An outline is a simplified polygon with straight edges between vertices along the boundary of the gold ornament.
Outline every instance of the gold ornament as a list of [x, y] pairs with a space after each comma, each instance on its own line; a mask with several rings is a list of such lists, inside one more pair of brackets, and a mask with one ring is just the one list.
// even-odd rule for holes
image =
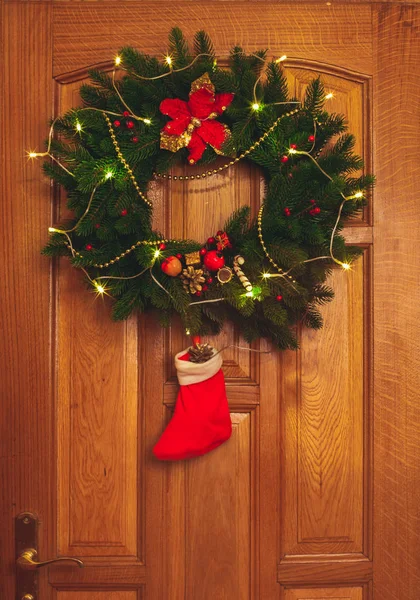
[[228, 283], [232, 278], [232, 274], [233, 276], [232, 269], [229, 267], [225, 266], [221, 268], [220, 268], [217, 273], [217, 278], [221, 284], [223, 284]]
[[196, 269], [192, 266], [189, 266], [185, 269], [183, 269], [181, 277], [184, 289], [190, 293], [190, 294], [194, 294], [198, 291], [202, 291], [202, 285], [205, 281], [204, 273], [202, 269]]
[[191, 265], [200, 264], [201, 262], [199, 251], [195, 251], [190, 253], [185, 254], [185, 259], [187, 267], [189, 265]]
[[191, 87], [190, 93], [189, 94], [190, 96], [195, 92], [203, 88], [207, 89], [209, 91], [214, 94], [215, 92], [215, 88], [211, 81], [208, 73], [207, 72], [200, 76], [199, 78], [192, 82]]

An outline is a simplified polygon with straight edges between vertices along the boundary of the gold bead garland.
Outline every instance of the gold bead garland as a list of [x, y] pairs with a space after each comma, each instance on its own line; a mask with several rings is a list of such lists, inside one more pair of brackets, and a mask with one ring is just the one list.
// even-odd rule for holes
[[134, 173], [122, 154], [115, 135], [113, 129], [112, 124], [107, 114], [103, 111], [103, 115], [107, 123], [111, 138], [116, 151], [118, 157], [120, 161], [129, 174], [132, 182], [138, 194], [143, 201], [150, 207], [152, 207], [152, 204], [141, 191], [135, 178]]
[[262, 220], [263, 206], [261, 206], [258, 215], [257, 221], [258, 231], [258, 235], [260, 243], [267, 258], [273, 267], [277, 269], [278, 272], [282, 277], [290, 279], [294, 284], [297, 281], [291, 276], [284, 272], [279, 266], [272, 258], [268, 252], [263, 238], [262, 231]]
[[194, 175], [173, 176], [168, 174], [154, 173], [155, 177], [177, 181], [201, 179], [217, 174], [229, 168], [237, 163], [248, 155], [262, 143], [278, 125], [283, 118], [291, 116], [297, 113], [301, 109], [297, 108], [280, 116], [273, 124], [250, 148], [246, 150], [237, 157], [224, 165], [200, 174]]
[[[93, 264], [92, 266], [100, 269], [108, 267], [113, 264], [114, 264], [129, 254], [138, 247], [147, 245], [151, 246], [155, 246], [164, 243], [169, 243], [174, 244], [183, 242], [183, 240], [175, 240], [162, 239], [158, 240], [144, 240], [138, 241], [129, 248], [113, 259], [106, 263], [102, 264]], [[85, 256], [74, 250], [74, 256], [81, 258], [85, 258]]]

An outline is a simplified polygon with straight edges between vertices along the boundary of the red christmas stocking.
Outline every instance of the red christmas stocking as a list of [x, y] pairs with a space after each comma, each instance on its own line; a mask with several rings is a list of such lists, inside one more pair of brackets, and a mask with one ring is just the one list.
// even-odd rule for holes
[[224, 376], [221, 369], [222, 363], [221, 355], [217, 354], [204, 363], [193, 363], [189, 361], [189, 353], [185, 350], [175, 355], [175, 364], [180, 387], [173, 417], [152, 451], [159, 460], [182, 460], [202, 455], [216, 448], [231, 437], [232, 426], [226, 394]]

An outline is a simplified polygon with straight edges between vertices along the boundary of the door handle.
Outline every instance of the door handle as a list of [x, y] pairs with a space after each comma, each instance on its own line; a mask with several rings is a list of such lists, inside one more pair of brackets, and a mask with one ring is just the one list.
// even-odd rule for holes
[[55, 563], [64, 563], [77, 564], [79, 568], [84, 566], [81, 559], [70, 557], [59, 557], [43, 561], [38, 561], [38, 534], [39, 520], [36, 514], [25, 512], [18, 515], [15, 520], [16, 574], [16, 591], [15, 600], [39, 600], [38, 589], [38, 576], [37, 571], [41, 567]]
[[24, 570], [28, 571], [32, 571], [44, 566], [54, 563], [63, 561], [72, 562], [76, 563], [80, 568], [84, 568], [84, 563], [79, 559], [71, 557], [59, 557], [57, 558], [39, 562], [35, 560], [37, 556], [37, 551], [32, 548], [25, 548], [20, 554], [17, 559], [16, 563], [18, 567]]

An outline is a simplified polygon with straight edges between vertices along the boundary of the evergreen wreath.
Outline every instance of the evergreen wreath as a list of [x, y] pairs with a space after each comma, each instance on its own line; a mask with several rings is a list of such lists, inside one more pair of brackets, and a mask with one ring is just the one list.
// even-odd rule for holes
[[[132, 311], [156, 310], [162, 325], [168, 325], [172, 316], [179, 313], [188, 334], [219, 334], [226, 320], [233, 321], [248, 342], [265, 336], [281, 349], [297, 348], [296, 324], [320, 329], [323, 321], [318, 307], [333, 298], [333, 290], [325, 283], [335, 263], [347, 270], [362, 249], [346, 245], [341, 233], [344, 221], [362, 209], [374, 177], [360, 174], [364, 161], [354, 153], [355, 138], [348, 133], [344, 116], [326, 112], [323, 107], [327, 96], [320, 77], [309, 83], [303, 101], [290, 98], [282, 64], [284, 58], [268, 60], [265, 49], [249, 55], [238, 46], [231, 50], [228, 68], [219, 68], [211, 40], [203, 30], [195, 34], [192, 52], [178, 27], [169, 32], [169, 53], [162, 61], [126, 46], [117, 56], [112, 74], [94, 69], [89, 72], [92, 84], [80, 86], [83, 105], [52, 121], [46, 152], [30, 152], [29, 157], [48, 156], [51, 160], [44, 164], [44, 172], [67, 191], [67, 206], [75, 217], [50, 228], [50, 240], [42, 252], [48, 256], [68, 256], [73, 266], [82, 269], [94, 291], [114, 297], [113, 319], [126, 319]], [[221, 231], [213, 232], [205, 243], [170, 239], [152, 229], [152, 206], [146, 194], [150, 179], [193, 180], [216, 176], [243, 159], [259, 165], [265, 175], [266, 195], [257, 217], [251, 219], [247, 205], [232, 214]], [[186, 162], [203, 164], [203, 171], [195, 175], [176, 176], [169, 174], [172, 165]], [[226, 164], [214, 168], [210, 166], [222, 154]], [[118, 69], [125, 71], [121, 78], [114, 77]]]

